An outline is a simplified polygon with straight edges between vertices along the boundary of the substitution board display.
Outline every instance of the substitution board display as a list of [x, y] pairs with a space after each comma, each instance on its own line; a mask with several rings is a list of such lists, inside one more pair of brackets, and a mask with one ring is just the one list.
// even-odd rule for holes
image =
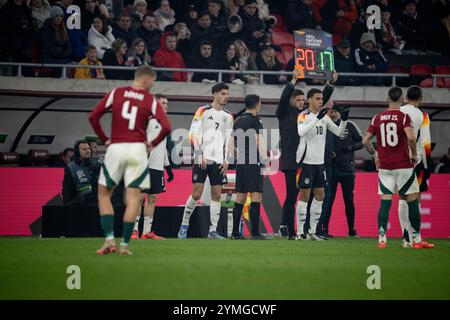
[[303, 29], [294, 31], [295, 47], [295, 67], [302, 72], [301, 76], [298, 78], [332, 80], [334, 66], [333, 43], [331, 34], [326, 32], [312, 29]]

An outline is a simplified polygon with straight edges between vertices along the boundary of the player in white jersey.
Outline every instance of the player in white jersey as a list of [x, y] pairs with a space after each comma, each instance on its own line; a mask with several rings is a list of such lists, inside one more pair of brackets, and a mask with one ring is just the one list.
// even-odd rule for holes
[[199, 108], [194, 115], [189, 134], [189, 140], [194, 149], [194, 164], [192, 174], [193, 191], [186, 203], [182, 222], [178, 234], [178, 238], [186, 238], [190, 218], [203, 191], [205, 179], [208, 175], [211, 186], [211, 200], [210, 207], [211, 225], [209, 231], [208, 238], [215, 239], [225, 239], [218, 234], [216, 229], [220, 215], [221, 207], [220, 199], [221, 195], [222, 187], [228, 167], [228, 163], [226, 158], [228, 142], [233, 124], [233, 116], [223, 108], [227, 104], [229, 93], [229, 87], [223, 83], [217, 83], [212, 87], [213, 101], [210, 105], [206, 105]]
[[[164, 240], [166, 239], [160, 236], [158, 236], [155, 231], [151, 231], [157, 195], [165, 191], [164, 169], [166, 169], [168, 177], [167, 181], [171, 182], [174, 177], [170, 164], [166, 147], [166, 138], [164, 138], [159, 145], [152, 149], [148, 159], [148, 163], [150, 179], [150, 189], [143, 190], [144, 210], [143, 232], [141, 238], [145, 239]], [[151, 140], [158, 135], [161, 130], [161, 126], [155, 117], [151, 117], [146, 130], [147, 138]], [[155, 94], [155, 96], [166, 114], [168, 110], [168, 97], [162, 94]], [[139, 214], [135, 222], [132, 238], [135, 239], [139, 239], [139, 231], [138, 229], [140, 217]]]
[[[407, 104], [401, 107], [400, 110], [411, 118], [414, 132], [417, 144], [417, 149], [418, 163], [414, 170], [415, 170], [419, 186], [420, 186], [420, 192], [428, 191], [428, 180], [430, 176], [431, 145], [430, 126], [430, 120], [428, 114], [420, 110], [419, 107], [423, 99], [422, 90], [417, 86], [411, 86], [407, 91]], [[410, 237], [411, 224], [409, 218], [409, 212], [407, 202], [401, 199], [399, 201], [398, 213], [402, 232], [402, 246], [406, 248], [411, 247], [412, 243]]]
[[[300, 143], [297, 152], [297, 161], [302, 165], [297, 173], [297, 185], [300, 190], [300, 197], [296, 207], [297, 219], [297, 239], [304, 239], [322, 240], [324, 239], [316, 234], [316, 228], [320, 218], [324, 196], [325, 173], [324, 160], [326, 133], [329, 130], [336, 135], [340, 136], [344, 133], [347, 123], [349, 110], [342, 111], [341, 120], [339, 127], [335, 124], [327, 114], [329, 109], [325, 108], [321, 109], [323, 104], [323, 97], [322, 92], [318, 89], [310, 89], [307, 94], [307, 100], [309, 104], [309, 108], [299, 114], [298, 119], [298, 131], [300, 138]], [[314, 197], [310, 209], [310, 228], [306, 235], [303, 231], [307, 213], [308, 202], [312, 188]]]

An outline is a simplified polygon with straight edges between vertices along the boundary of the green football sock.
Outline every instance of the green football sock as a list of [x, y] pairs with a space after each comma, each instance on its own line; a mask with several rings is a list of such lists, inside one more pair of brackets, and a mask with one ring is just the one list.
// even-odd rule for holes
[[133, 232], [134, 226], [134, 222], [128, 222], [124, 221], [123, 224], [123, 243], [127, 245], [130, 240], [131, 236]]
[[102, 228], [107, 239], [108, 238], [113, 238], [114, 236], [113, 229], [114, 215], [112, 214], [108, 214], [106, 215], [101, 215], [101, 222]]
[[419, 203], [418, 199], [415, 200], [407, 203], [408, 204], [409, 214], [409, 218], [413, 231], [416, 235], [420, 233], [421, 221]]
[[386, 233], [389, 215], [390, 207], [391, 209], [392, 200], [386, 200], [382, 199], [378, 213], [378, 222], [379, 234], [383, 237]]

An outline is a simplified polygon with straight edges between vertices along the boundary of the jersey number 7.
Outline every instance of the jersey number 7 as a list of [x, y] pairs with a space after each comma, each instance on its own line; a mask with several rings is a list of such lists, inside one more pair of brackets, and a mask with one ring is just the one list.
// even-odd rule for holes
[[130, 130], [134, 130], [135, 128], [137, 114], [138, 108], [135, 106], [131, 106], [131, 109], [130, 106], [130, 101], [126, 101], [123, 105], [121, 114], [123, 118], [129, 121], [128, 128]]

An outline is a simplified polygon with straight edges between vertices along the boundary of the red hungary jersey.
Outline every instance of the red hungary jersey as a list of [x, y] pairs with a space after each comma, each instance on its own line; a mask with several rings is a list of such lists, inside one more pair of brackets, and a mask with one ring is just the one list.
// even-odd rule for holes
[[103, 130], [100, 124], [100, 119], [110, 108], [112, 112], [111, 135], [111, 143], [136, 142], [145, 142], [147, 139], [146, 131], [149, 119], [149, 117], [153, 115], [161, 125], [161, 130], [158, 136], [152, 141], [152, 145], [155, 146], [164, 139], [171, 129], [170, 123], [165, 113], [155, 97], [146, 91], [129, 86], [114, 89], [102, 99], [91, 113], [89, 119], [93, 127], [95, 132], [103, 143], [108, 139]]
[[388, 109], [377, 114], [373, 117], [370, 125], [367, 131], [376, 136], [377, 140], [377, 150], [380, 162], [380, 168], [390, 170], [406, 168], [412, 168], [413, 166], [410, 161], [408, 140], [403, 128], [412, 127], [412, 121], [410, 117], [402, 112], [398, 109]]

